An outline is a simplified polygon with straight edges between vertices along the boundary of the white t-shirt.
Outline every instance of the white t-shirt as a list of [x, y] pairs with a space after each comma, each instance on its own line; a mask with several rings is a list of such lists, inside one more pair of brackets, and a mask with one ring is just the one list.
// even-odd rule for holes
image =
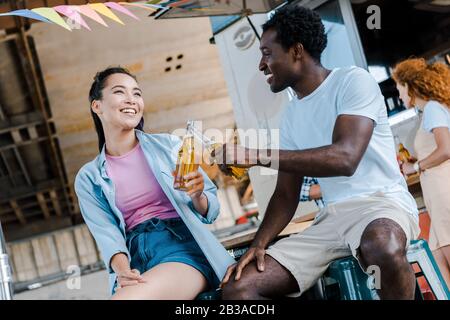
[[396, 158], [396, 154], [392, 132], [389, 125], [383, 97], [376, 81], [368, 72], [361, 68], [355, 67], [335, 68], [322, 83], [309, 95], [300, 99], [295, 98], [287, 105], [281, 118], [280, 127], [280, 150], [300, 150], [324, 146], [332, 144], [332, 135], [336, 120], [339, 115], [357, 115], [371, 118], [376, 124], [369, 144], [354, 174], [350, 177], [343, 176], [324, 178], [318, 178], [324, 200], [326, 204], [336, 203], [347, 199], [363, 196], [368, 196], [377, 192], [383, 192], [386, 196], [394, 198], [397, 203], [414, 216], [418, 214], [415, 200], [408, 191], [405, 180], [400, 171]]
[[448, 127], [450, 131], [450, 110], [446, 107], [438, 102], [434, 101], [429, 101], [424, 108], [422, 120], [422, 126], [425, 131], [432, 132], [433, 129], [439, 127]]

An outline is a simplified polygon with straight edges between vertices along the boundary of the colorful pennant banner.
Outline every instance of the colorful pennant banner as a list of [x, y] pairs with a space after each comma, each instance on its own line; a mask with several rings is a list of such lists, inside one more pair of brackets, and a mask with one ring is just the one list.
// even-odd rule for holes
[[5, 13], [0, 13], [0, 18], [3, 16], [17, 16], [25, 18], [33, 19], [44, 22], [55, 24], [67, 30], [79, 29], [82, 27], [90, 31], [91, 29], [84, 18], [88, 18], [108, 28], [107, 23], [103, 20], [102, 16], [122, 25], [125, 24], [113, 11], [126, 15], [136, 20], [140, 20], [138, 17], [128, 10], [125, 6], [141, 8], [153, 12], [173, 5], [179, 2], [183, 4], [186, 0], [169, 1], [153, 0], [153, 1], [129, 3], [127, 2], [121, 2], [89, 3], [85, 5], [61, 5], [53, 7], [42, 7], [29, 10], [27, 9], [16, 10]]
[[135, 2], [131, 3], [127, 2], [120, 2], [90, 3], [83, 5], [61, 5], [53, 7], [42, 7], [29, 10], [27, 9], [16, 10], [5, 13], [0, 13], [0, 18], [3, 16], [16, 16], [38, 20], [43, 22], [55, 24], [67, 30], [80, 29], [82, 27], [90, 31], [92, 30], [86, 22], [85, 17], [108, 28], [108, 26], [102, 17], [105, 17], [124, 26], [124, 23], [113, 11], [126, 15], [136, 20], [140, 19], [124, 7], [126, 6], [143, 9], [154, 13], [161, 9], [176, 8], [187, 10], [215, 10], [197, 6], [197, 1], [187, 0], [149, 0], [151, 1]]

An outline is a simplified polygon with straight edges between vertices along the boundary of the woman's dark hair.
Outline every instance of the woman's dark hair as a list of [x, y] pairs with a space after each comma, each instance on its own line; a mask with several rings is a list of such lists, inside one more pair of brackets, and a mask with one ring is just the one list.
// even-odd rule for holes
[[[102, 100], [102, 91], [105, 87], [106, 79], [111, 75], [120, 73], [121, 74], [125, 74], [131, 77], [137, 81], [136, 77], [132, 74], [126, 69], [121, 67], [109, 67], [102, 71], [98, 72], [95, 76], [89, 92], [89, 101], [91, 107], [93, 100]], [[91, 114], [94, 122], [96, 132], [98, 136], [98, 142], [100, 153], [105, 143], [105, 137], [102, 125], [99, 116], [91, 110]], [[136, 127], [136, 129], [143, 131], [144, 123], [144, 118], [142, 117], [139, 123]]]
[[321, 55], [327, 44], [327, 39], [324, 26], [319, 15], [312, 10], [301, 6], [290, 4], [292, 5], [286, 5], [277, 10], [266, 23], [264, 23], [262, 27], [264, 32], [270, 29], [274, 29], [277, 34], [277, 40], [286, 51], [295, 44], [300, 42], [313, 59], [319, 62]]

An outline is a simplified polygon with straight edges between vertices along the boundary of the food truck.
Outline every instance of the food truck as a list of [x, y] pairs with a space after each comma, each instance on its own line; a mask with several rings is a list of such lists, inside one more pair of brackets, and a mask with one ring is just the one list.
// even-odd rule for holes
[[[261, 26], [269, 17], [273, 10], [288, 3], [301, 5], [316, 10], [322, 18], [328, 39], [328, 44], [322, 56], [322, 64], [328, 69], [355, 65], [367, 70], [376, 78], [384, 97], [392, 131], [398, 140], [414, 155], [413, 139], [420, 122], [420, 114], [414, 109], [407, 110], [400, 99], [391, 76], [392, 68], [396, 62], [411, 56], [425, 57], [429, 61], [441, 61], [450, 65], [450, 27], [448, 19], [450, 8], [448, 2], [435, 0], [431, 1], [404, 0], [398, 1], [348, 0], [254, 0], [204, 1], [200, 0], [185, 4], [199, 10], [188, 10], [182, 6], [174, 6], [155, 11], [148, 18], [157, 20], [208, 17], [212, 32], [208, 43], [217, 49], [237, 128], [241, 134], [240, 140], [245, 141], [245, 135], [253, 129], [258, 129], [265, 134], [252, 147], [277, 147], [277, 131], [281, 113], [284, 107], [294, 96], [290, 89], [276, 94], [271, 92], [262, 73], [257, 69], [260, 57], [259, 40], [262, 32]], [[277, 175], [275, 170], [263, 168], [253, 168], [248, 172], [261, 219], [275, 187]], [[295, 218], [296, 223], [289, 226], [281, 236], [300, 231], [309, 226], [318, 209], [314, 201], [299, 204]], [[255, 233], [253, 228], [238, 234], [234, 233], [223, 239], [223, 243], [237, 259], [243, 252]], [[2, 285], [0, 298], [11, 299], [11, 280], [5, 245], [2, 248], [0, 281]], [[407, 180], [421, 214], [426, 215], [418, 177], [414, 176]], [[445, 298], [448, 292], [435, 281], [422, 291], [431, 290], [437, 298]], [[325, 282], [321, 288], [316, 287], [314, 297], [324, 297]], [[359, 297], [374, 298], [372, 290]], [[329, 286], [336, 289], [336, 281]], [[182, 62], [182, 54], [176, 58]], [[172, 72], [168, 66], [164, 72]], [[181, 69], [181, 62], [175, 69]], [[5, 33], [4, 38], [12, 37]], [[74, 196], [69, 191], [68, 197]], [[47, 130], [52, 131], [51, 125]]]

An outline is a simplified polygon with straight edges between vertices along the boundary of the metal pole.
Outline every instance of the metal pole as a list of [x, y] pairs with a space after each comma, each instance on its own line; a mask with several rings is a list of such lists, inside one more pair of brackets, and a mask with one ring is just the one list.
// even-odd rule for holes
[[6, 248], [6, 243], [0, 221], [0, 300], [13, 300], [12, 279], [11, 270], [7, 253]]

